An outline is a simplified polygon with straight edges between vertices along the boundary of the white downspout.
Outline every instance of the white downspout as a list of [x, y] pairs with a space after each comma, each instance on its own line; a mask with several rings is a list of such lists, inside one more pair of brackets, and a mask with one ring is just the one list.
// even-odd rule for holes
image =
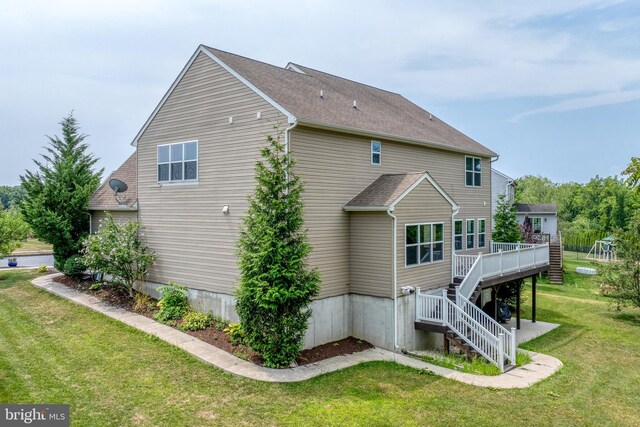
[[455, 275], [455, 220], [455, 216], [460, 212], [460, 206], [455, 206], [452, 213], [451, 217], [452, 235], [452, 248], [451, 271], [451, 279], [450, 283], [454, 283], [453, 282]]
[[393, 290], [394, 312], [394, 323], [393, 327], [394, 343], [394, 349], [399, 349], [397, 338], [397, 326], [398, 322], [397, 318], [398, 314], [397, 305], [397, 220], [396, 216], [392, 214], [392, 210], [390, 209], [386, 212], [393, 220], [393, 280]]
[[[290, 131], [294, 129], [297, 125], [298, 124], [297, 120], [296, 120], [288, 126], [285, 130], [285, 138], [284, 151], [286, 156], [289, 153], [290, 149], [289, 144], [290, 146]], [[286, 180], [288, 183], [289, 177], [289, 170], [285, 171], [286, 175]]]

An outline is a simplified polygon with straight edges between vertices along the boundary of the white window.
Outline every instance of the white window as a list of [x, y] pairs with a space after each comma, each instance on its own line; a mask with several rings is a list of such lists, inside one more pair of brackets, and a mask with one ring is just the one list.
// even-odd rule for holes
[[158, 182], [183, 182], [196, 181], [198, 177], [198, 141], [189, 141], [187, 142], [159, 145], [157, 149], [157, 176]]
[[475, 222], [472, 218], [471, 220], [466, 220], [466, 249], [473, 249], [475, 246]]
[[486, 220], [484, 219], [478, 219], [478, 248], [484, 248], [486, 245]]
[[481, 180], [482, 164], [480, 158], [470, 157], [465, 157], [465, 182], [466, 186], [481, 187]]
[[444, 236], [443, 223], [426, 223], [422, 224], [413, 224], [405, 226], [405, 266], [411, 266], [435, 262], [443, 260], [444, 250]]
[[454, 229], [454, 248], [457, 252], [458, 251], [463, 249], [463, 221], [461, 220], [455, 220]]
[[535, 233], [541, 233], [542, 231], [542, 218], [540, 217], [531, 217], [530, 220], [531, 220], [532, 230]]
[[380, 165], [381, 163], [381, 142], [377, 141], [371, 141], [371, 164], [374, 165]]

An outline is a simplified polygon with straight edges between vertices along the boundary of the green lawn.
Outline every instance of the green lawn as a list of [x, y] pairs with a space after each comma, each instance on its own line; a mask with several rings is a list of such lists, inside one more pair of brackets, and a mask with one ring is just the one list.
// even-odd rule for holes
[[27, 239], [27, 241], [23, 243], [21, 247], [15, 250], [12, 254], [13, 256], [17, 256], [25, 254], [52, 254], [52, 246], [49, 244], [40, 241], [36, 239]]
[[520, 425], [639, 425], [640, 416], [640, 310], [613, 311], [607, 301], [593, 292], [597, 279], [568, 275], [569, 285], [563, 287], [541, 283], [539, 287], [538, 320], [562, 323], [561, 327], [527, 344], [525, 348], [553, 355], [564, 361], [565, 367], [552, 377], [525, 390], [496, 390], [474, 387], [389, 363], [369, 363], [295, 384], [269, 384], [236, 377], [205, 364], [174, 347], [101, 315], [35, 288], [29, 282], [35, 273], [11, 271], [0, 273], [0, 403], [70, 403], [72, 424], [80, 426], [131, 425], [189, 426], [194, 425], [441, 425], [507, 426]]

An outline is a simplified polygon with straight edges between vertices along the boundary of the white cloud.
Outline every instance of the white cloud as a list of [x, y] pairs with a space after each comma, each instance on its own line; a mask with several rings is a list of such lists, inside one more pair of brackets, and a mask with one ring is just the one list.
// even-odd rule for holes
[[629, 90], [625, 91], [619, 91], [603, 93], [595, 95], [574, 98], [566, 100], [544, 107], [519, 113], [509, 121], [515, 122], [519, 122], [522, 118], [538, 114], [563, 112], [595, 107], [618, 104], [632, 101], [640, 99], [640, 90]]

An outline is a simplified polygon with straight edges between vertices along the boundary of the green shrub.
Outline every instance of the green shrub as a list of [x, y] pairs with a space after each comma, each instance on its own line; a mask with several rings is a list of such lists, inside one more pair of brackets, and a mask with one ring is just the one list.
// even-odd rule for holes
[[207, 328], [211, 326], [212, 322], [212, 317], [209, 315], [195, 311], [190, 311], [182, 317], [182, 322], [179, 326], [179, 329], [183, 331], [189, 331], [202, 330]]
[[64, 263], [63, 271], [66, 275], [74, 277], [78, 277], [82, 276], [87, 269], [86, 265], [82, 261], [82, 257], [79, 255], [73, 255], [67, 259]]
[[167, 285], [159, 287], [158, 290], [162, 296], [157, 304], [159, 311], [154, 316], [155, 319], [161, 322], [166, 322], [179, 319], [189, 311], [188, 298], [188, 292], [187, 288], [176, 284], [170, 281]]
[[212, 323], [215, 329], [219, 331], [224, 331], [227, 327], [229, 323], [229, 322], [224, 320], [221, 316], [214, 316], [212, 320]]
[[38, 274], [39, 273], [45, 273], [49, 270], [48, 269], [46, 265], [43, 265], [41, 266], [37, 269]]
[[237, 323], [230, 323], [223, 331], [228, 334], [230, 339], [231, 343], [236, 344], [245, 344], [245, 333], [243, 329], [241, 324]]
[[134, 302], [132, 307], [134, 311], [139, 312], [145, 312], [153, 308], [154, 303], [152, 298], [148, 295], [138, 292], [134, 296]]

